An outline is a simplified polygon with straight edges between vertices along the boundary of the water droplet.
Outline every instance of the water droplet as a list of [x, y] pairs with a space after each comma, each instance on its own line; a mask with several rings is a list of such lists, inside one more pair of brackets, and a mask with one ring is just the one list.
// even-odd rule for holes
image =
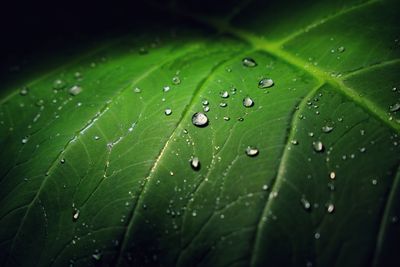
[[324, 148], [323, 143], [321, 141], [320, 141], [313, 142], [313, 148], [315, 152], [323, 152]]
[[172, 114], [172, 110], [170, 108], [166, 108], [164, 112], [166, 116], [167, 115], [168, 116]]
[[172, 83], [176, 85], [179, 85], [181, 82], [180, 78], [178, 76], [174, 76], [172, 79]]
[[65, 86], [64, 80], [63, 82], [61, 79], [58, 79], [54, 81], [53, 84], [53, 89], [60, 90], [58, 89], [63, 89]]
[[192, 169], [197, 170], [201, 169], [200, 168], [200, 162], [198, 158], [199, 157], [192, 157], [190, 160], [190, 164], [192, 168]]
[[250, 107], [254, 106], [254, 101], [249, 97], [247, 97], [243, 99], [243, 106], [246, 107]]
[[74, 76], [76, 79], [80, 79], [82, 76], [83, 75], [79, 72], [75, 72], [74, 75]]
[[96, 140], [99, 140], [101, 138], [98, 136], [94, 136], [95, 141]]
[[334, 127], [330, 125], [326, 125], [322, 127], [322, 131], [325, 133], [330, 133], [334, 128]]
[[268, 78], [264, 78], [260, 80], [258, 84], [258, 87], [261, 89], [265, 88], [269, 88], [273, 86], [274, 85], [274, 81], [272, 79]]
[[24, 136], [26, 137], [22, 138], [21, 142], [22, 144], [26, 144], [29, 140], [29, 136]]
[[222, 102], [218, 105], [221, 107], [227, 107], [227, 103], [226, 102]]
[[198, 112], [194, 114], [193, 113], [192, 120], [193, 125], [197, 126], [198, 127], [204, 127], [208, 125], [208, 119], [207, 115], [201, 112]]
[[136, 93], [140, 93], [141, 91], [141, 89], [137, 87], [136, 87], [132, 90]]
[[228, 91], [222, 91], [224, 92], [220, 92], [220, 96], [223, 98], [228, 98], [229, 96], [229, 95]]
[[333, 204], [329, 204], [327, 207], [327, 212], [329, 213], [333, 213], [335, 209], [335, 208]]
[[330, 179], [334, 180], [336, 177], [336, 173], [332, 171], [332, 173], [331, 171], [329, 175]]
[[207, 100], [202, 100], [202, 105], [206, 106], [209, 105], [209, 101]]
[[340, 53], [343, 53], [345, 51], [345, 47], [341, 46], [336, 50]]
[[268, 191], [268, 185], [264, 184], [262, 187], [262, 190], [266, 191], [267, 189]]
[[210, 107], [208, 106], [204, 106], [203, 109], [204, 112], [208, 112], [210, 109]]
[[321, 233], [317, 232], [314, 234], [314, 238], [318, 240], [320, 238], [320, 234]]
[[298, 140], [294, 139], [292, 141], [291, 139], [291, 144], [296, 145], [300, 144], [299, 143]]
[[304, 209], [308, 211], [309, 210], [311, 209], [311, 205], [309, 201], [304, 198], [302, 198], [301, 201], [301, 203]]
[[248, 146], [245, 151], [246, 155], [252, 157], [254, 157], [258, 155], [259, 154], [259, 150], [256, 147]]
[[390, 112], [396, 112], [400, 110], [400, 103], [395, 103], [394, 105], [390, 106]]
[[79, 86], [76, 85], [74, 86], [69, 89], [69, 93], [74, 96], [75, 96], [81, 93], [82, 92], [82, 88]]
[[73, 212], [73, 221], [77, 221], [79, 217], [80, 213], [80, 211], [79, 210], [75, 208]]
[[378, 183], [377, 179], [372, 179], [372, 181], [371, 181], [373, 185], [376, 185]]
[[94, 252], [96, 253], [92, 254], [92, 258], [95, 260], [99, 261], [101, 258], [102, 254], [99, 252]]
[[164, 92], [168, 92], [170, 90], [170, 86], [164, 86], [163, 89]]
[[44, 102], [44, 100], [42, 99], [40, 99], [36, 101], [35, 105], [39, 107], [43, 106]]
[[66, 160], [63, 158], [60, 160], [61, 165], [62, 164], [64, 164]]
[[196, 211], [193, 211], [192, 214], [193, 217], [196, 217], [197, 215]]
[[226, 116], [225, 116], [222, 118], [226, 121], [229, 121], [230, 119], [230, 117]]
[[27, 87], [23, 87], [20, 91], [20, 95], [23, 96], [27, 95], [29, 92], [29, 88]]
[[242, 59], [242, 64], [246, 67], [253, 67], [257, 66], [257, 64], [254, 59], [247, 57]]

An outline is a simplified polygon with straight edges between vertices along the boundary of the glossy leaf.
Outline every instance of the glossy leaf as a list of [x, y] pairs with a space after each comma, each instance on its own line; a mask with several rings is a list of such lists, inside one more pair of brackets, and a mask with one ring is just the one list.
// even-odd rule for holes
[[[396, 246], [399, 241], [399, 147], [400, 113], [399, 64], [400, 46], [397, 2], [373, 1], [327, 1], [294, 3], [259, 1], [235, 2], [236, 8], [205, 11], [189, 1], [170, 6], [170, 13], [198, 23], [189, 27], [182, 24], [157, 32], [151, 31], [105, 42], [98, 48], [87, 51], [32, 80], [25, 80], [16, 88], [9, 88], [1, 101], [0, 122], [1, 161], [0, 218], [0, 263], [5, 266], [110, 266], [385, 266], [396, 262]], [[209, 122], [199, 127], [193, 124], [192, 117], [197, 112], [205, 113]]]

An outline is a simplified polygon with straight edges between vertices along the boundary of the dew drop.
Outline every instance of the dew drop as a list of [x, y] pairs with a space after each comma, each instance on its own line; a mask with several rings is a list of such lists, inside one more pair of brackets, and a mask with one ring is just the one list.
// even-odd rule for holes
[[294, 139], [290, 141], [292, 145], [298, 145], [299, 144], [298, 140]]
[[345, 47], [341, 46], [336, 50], [340, 53], [343, 53], [345, 51]]
[[309, 201], [304, 198], [302, 198], [301, 201], [301, 203], [304, 209], [308, 211], [309, 210], [311, 209], [311, 205]]
[[24, 136], [26, 137], [22, 138], [21, 142], [22, 144], [26, 144], [29, 140], [29, 136]]
[[206, 106], [209, 105], [209, 101], [207, 100], [202, 100], [202, 105]]
[[228, 91], [224, 91], [220, 93], [220, 96], [223, 98], [228, 98], [229, 96], [229, 92]]
[[400, 103], [395, 103], [394, 105], [390, 106], [390, 112], [396, 112], [400, 110]]
[[29, 88], [27, 87], [23, 87], [20, 91], [20, 95], [23, 96], [27, 95], [29, 92]]
[[201, 112], [196, 112], [192, 117], [192, 121], [193, 125], [197, 126], [198, 127], [204, 127], [208, 125], [208, 119], [207, 115]]
[[371, 185], [377, 185], [378, 182], [377, 179], [372, 179], [371, 183], [373, 184]]
[[330, 179], [334, 180], [336, 177], [336, 173], [334, 172], [330, 172], [329, 177]]
[[262, 187], [262, 190], [266, 191], [267, 189], [268, 191], [268, 185], [264, 184]]
[[321, 141], [315, 141], [317, 142], [313, 142], [313, 148], [315, 152], [323, 152], [324, 148], [324, 147]]
[[320, 234], [321, 233], [317, 232], [314, 234], [314, 237], [317, 241], [320, 237]]
[[230, 119], [230, 117], [226, 116], [225, 116], [222, 118], [226, 121], [229, 121]]
[[64, 80], [63, 82], [61, 79], [58, 79], [54, 81], [53, 84], [53, 89], [60, 90], [58, 89], [63, 89], [65, 86]]
[[247, 97], [243, 99], [243, 106], [248, 108], [249, 107], [255, 106], [254, 105], [254, 101], [249, 97]]
[[168, 116], [172, 114], [172, 112], [171, 108], [166, 108], [164, 112], [166, 116], [167, 115]]
[[137, 87], [136, 87], [132, 90], [136, 93], [140, 93], [141, 91], [141, 89]]
[[248, 57], [246, 57], [242, 59], [242, 64], [246, 67], [253, 67], [257, 66], [257, 65], [256, 61], [252, 58]]
[[259, 150], [256, 147], [248, 146], [245, 151], [246, 155], [250, 157], [254, 157], [258, 155], [259, 154]]
[[227, 103], [226, 102], [222, 102], [218, 105], [221, 107], [227, 107]]
[[193, 217], [196, 217], [197, 215], [196, 211], [193, 211], [192, 214]]
[[80, 213], [81, 212], [77, 209], [74, 209], [73, 214], [73, 221], [77, 221], [79, 217]]
[[335, 208], [333, 204], [329, 204], [327, 207], [327, 212], [329, 213], [333, 213], [335, 209]]
[[101, 258], [102, 254], [99, 252], [94, 252], [96, 253], [92, 254], [92, 258], [95, 260], [99, 261]]
[[204, 112], [208, 112], [210, 109], [210, 107], [208, 106], [204, 106], [203, 109]]
[[259, 81], [258, 86], [260, 89], [269, 88], [273, 86], [274, 85], [274, 81], [272, 79], [268, 78], [264, 78]]
[[66, 161], [63, 157], [60, 161], [61, 164], [64, 164]]
[[326, 125], [322, 127], [322, 131], [325, 133], [330, 133], [334, 128], [335, 127], [328, 125]]
[[181, 82], [180, 78], [178, 76], [174, 76], [172, 79], [172, 83], [176, 85], [179, 85]]
[[36, 101], [35, 105], [39, 107], [43, 106], [44, 102], [44, 100], [42, 99], [40, 99]]
[[170, 90], [170, 86], [164, 86], [163, 89], [164, 92], [168, 92]]
[[69, 93], [74, 96], [75, 96], [81, 93], [82, 92], [82, 88], [79, 86], [76, 85], [74, 86], [69, 89]]
[[95, 141], [96, 140], [99, 140], [101, 138], [98, 136], [94, 136]]
[[198, 158], [199, 157], [192, 157], [190, 160], [190, 164], [192, 169], [197, 171], [198, 170], [200, 169], [200, 162]]

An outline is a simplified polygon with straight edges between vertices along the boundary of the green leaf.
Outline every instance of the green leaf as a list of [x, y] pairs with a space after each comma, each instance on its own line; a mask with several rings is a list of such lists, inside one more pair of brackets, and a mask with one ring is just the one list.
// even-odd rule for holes
[[[328, 1], [292, 3], [283, 1], [272, 3], [262, 0], [230, 4], [236, 6], [206, 12], [206, 2], [198, 9], [192, 1], [171, 5], [170, 13], [197, 24], [178, 23], [156, 31], [145, 31], [104, 42], [97, 48], [90, 49], [31, 80], [22, 79], [18, 87], [9, 88], [1, 99], [0, 122], [1, 159], [0, 164], [0, 262], [2, 266], [110, 266], [380, 266], [397, 265], [396, 248], [399, 241], [400, 190], [399, 185], [400, 139], [399, 39], [398, 4], [394, 1]], [[195, 127], [191, 116], [209, 106], [207, 127]], [[270, 88], [258, 88], [262, 78], [270, 78], [275, 83]], [[256, 66], [244, 66], [243, 58], [255, 59]], [[194, 156], [200, 160], [200, 167], [194, 168], [190, 161]], [[243, 101], [248, 96], [255, 104], [245, 108]], [[249, 147], [259, 150], [252, 157], [245, 153]], [[220, 97], [227, 90], [229, 97]]]

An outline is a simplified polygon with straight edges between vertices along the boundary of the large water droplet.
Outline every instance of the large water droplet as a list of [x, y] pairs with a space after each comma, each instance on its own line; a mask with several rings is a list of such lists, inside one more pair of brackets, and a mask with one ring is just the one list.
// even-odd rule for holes
[[252, 157], [254, 157], [258, 155], [259, 154], [259, 150], [256, 147], [248, 146], [245, 151], [246, 155]]
[[190, 160], [190, 164], [192, 169], [197, 170], [201, 169], [200, 168], [200, 162], [198, 158], [199, 157], [192, 157]]
[[243, 99], [243, 106], [246, 107], [252, 107], [254, 105], [254, 101], [249, 97], [247, 97]]
[[251, 58], [247, 57], [242, 59], [242, 64], [246, 67], [253, 67], [257, 66], [257, 64], [255, 60]]
[[274, 85], [274, 81], [272, 79], [268, 78], [264, 78], [260, 80], [258, 84], [258, 87], [262, 89], [264, 88], [268, 88], [273, 86]]
[[198, 112], [194, 114], [193, 113], [192, 120], [193, 125], [197, 126], [198, 127], [204, 127], [208, 125], [208, 119], [207, 115], [201, 112]]
[[323, 152], [324, 148], [323, 143], [320, 141], [316, 141], [314, 142], [313, 143], [313, 147], [314, 151], [319, 152]]

